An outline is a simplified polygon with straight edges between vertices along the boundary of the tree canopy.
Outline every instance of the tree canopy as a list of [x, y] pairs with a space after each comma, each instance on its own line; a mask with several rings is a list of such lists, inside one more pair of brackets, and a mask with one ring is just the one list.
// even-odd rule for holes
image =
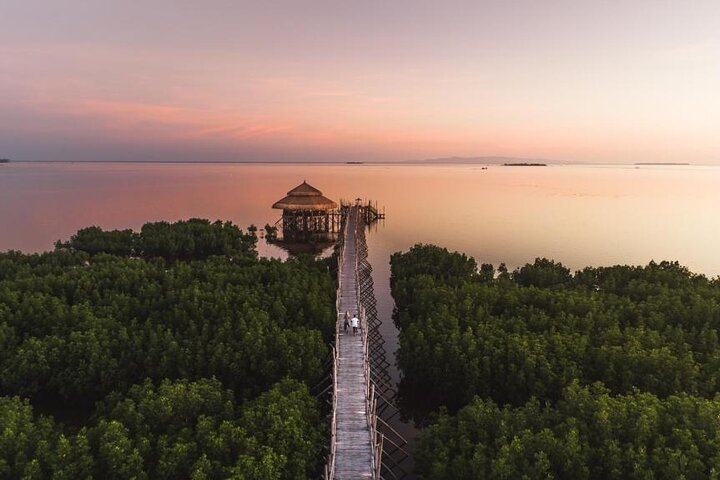
[[[27, 478], [315, 478], [321, 458], [320, 449], [324, 442], [320, 406], [308, 390], [323, 378], [335, 321], [335, 287], [327, 261], [257, 259], [254, 240], [229, 223], [192, 220], [186, 222], [146, 224], [139, 235], [130, 231], [104, 232], [98, 228], [83, 229], [53, 252], [28, 255], [17, 252], [0, 253], [0, 407], [0, 478]], [[59, 459], [57, 452], [71, 452]]]
[[57, 248], [64, 248], [93, 255], [103, 253], [125, 256], [134, 256], [150, 258], [159, 257], [169, 260], [193, 260], [204, 259], [213, 255], [255, 255], [254, 247], [257, 239], [252, 233], [246, 234], [231, 222], [214, 221], [194, 218], [189, 220], [172, 223], [163, 221], [144, 224], [139, 234], [128, 229], [106, 231], [96, 226], [81, 229], [66, 242], [56, 242]]
[[563, 396], [554, 406], [545, 405], [534, 399], [519, 407], [499, 406], [491, 400], [476, 398], [454, 416], [442, 415], [420, 437], [415, 459], [424, 479], [486, 479], [490, 480], [513, 479], [621, 480], [626, 479], [715, 479], [720, 471], [720, 397], [705, 399], [685, 394], [673, 395], [662, 399], [652, 394], [635, 391], [626, 395], [613, 396], [601, 385], [582, 387], [575, 382], [565, 389]]
[[[396, 321], [400, 329], [398, 363], [403, 373], [399, 394], [407, 412], [419, 423], [426, 423], [442, 408], [453, 414], [467, 405], [499, 405], [509, 418], [539, 404], [553, 410], [556, 419], [565, 415], [568, 387], [601, 385], [603, 396], [596, 398], [622, 402], [653, 398], [658, 411], [671, 399], [715, 408], [715, 395], [720, 389], [720, 351], [717, 332], [720, 327], [720, 283], [692, 273], [675, 262], [651, 263], [644, 267], [616, 266], [584, 269], [573, 274], [559, 262], [541, 258], [512, 272], [486, 264], [477, 269], [474, 259], [433, 246], [417, 245], [405, 253], [392, 255], [392, 289], [397, 307]], [[423, 434], [421, 472], [429, 478], [523, 478], [517, 471], [504, 477], [486, 472], [477, 477], [433, 473], [433, 465], [454, 459], [453, 449], [440, 450], [428, 439], [432, 430]], [[514, 435], [522, 437], [524, 428], [521, 423], [507, 441], [489, 447], [464, 437], [457, 424], [461, 420], [444, 417], [445, 435], [454, 429], [457, 442], [469, 442], [465, 447], [491, 463], [515, 448]], [[599, 478], [594, 457], [580, 459], [589, 476], [578, 478]], [[702, 470], [708, 475], [715, 461], [701, 449]], [[683, 455], [690, 455], [699, 445], [691, 439], [681, 449]], [[575, 478], [570, 474], [553, 471], [549, 478]], [[532, 435], [550, 435], [542, 424]], [[637, 443], [647, 450], [652, 434]], [[659, 472], [663, 467], [659, 461], [646, 471]], [[543, 443], [536, 437], [522, 448]], [[622, 474], [604, 478], [624, 478], [629, 470], [623, 467]], [[594, 435], [592, 424], [587, 431], [588, 439]]]

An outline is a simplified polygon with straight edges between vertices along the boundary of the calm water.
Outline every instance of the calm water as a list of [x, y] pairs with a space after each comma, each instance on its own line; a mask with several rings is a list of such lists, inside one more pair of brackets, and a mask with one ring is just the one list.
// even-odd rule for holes
[[[280, 214], [269, 206], [305, 178], [332, 199], [368, 197], [387, 207], [387, 222], [370, 235], [377, 270], [390, 254], [418, 242], [433, 242], [466, 252], [483, 261], [517, 266], [540, 256], [552, 257], [572, 267], [621, 263], [645, 263], [652, 259], [676, 259], [695, 271], [714, 276], [720, 274], [720, 258], [714, 248], [720, 233], [720, 167], [590, 167], [568, 166], [525, 168], [520, 167], [430, 166], [322, 165], [114, 164], [86, 163], [71, 164], [11, 163], [0, 167], [0, 250], [15, 249], [30, 252], [50, 249], [54, 240], [66, 238], [80, 227], [94, 224], [107, 228], [137, 228], [147, 221], [199, 217], [229, 219], [243, 227], [275, 222]], [[263, 254], [282, 256], [281, 250], [263, 246]]]
[[[391, 321], [393, 303], [389, 293], [389, 255], [417, 243], [434, 243], [471, 254], [481, 262], [505, 263], [512, 268], [544, 255], [577, 269], [587, 265], [644, 264], [651, 260], [678, 260], [693, 270], [711, 276], [720, 275], [720, 257], [716, 247], [720, 234], [720, 167], [559, 166], [530, 168], [491, 166], [485, 171], [478, 166], [287, 165], [42, 163], [12, 163], [0, 166], [0, 250], [16, 249], [28, 252], [49, 250], [56, 239], [66, 239], [78, 229], [92, 224], [107, 228], [138, 228], [147, 221], [200, 217], [231, 220], [243, 228], [252, 223], [260, 226], [277, 221], [280, 214], [269, 207], [304, 179], [335, 200], [360, 197], [375, 200], [386, 208], [387, 220], [368, 235], [378, 305], [389, 352], [395, 349], [397, 336]], [[262, 255], [284, 257], [283, 250], [261, 243]]]

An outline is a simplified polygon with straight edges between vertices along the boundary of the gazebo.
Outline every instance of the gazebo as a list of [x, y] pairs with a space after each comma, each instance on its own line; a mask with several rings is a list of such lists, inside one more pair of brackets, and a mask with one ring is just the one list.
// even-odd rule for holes
[[272, 208], [283, 210], [282, 220], [283, 240], [287, 242], [320, 241], [334, 240], [334, 235], [340, 230], [340, 215], [338, 211], [338, 205], [333, 201], [323, 196], [321, 191], [304, 182], [288, 192], [287, 196], [274, 203]]

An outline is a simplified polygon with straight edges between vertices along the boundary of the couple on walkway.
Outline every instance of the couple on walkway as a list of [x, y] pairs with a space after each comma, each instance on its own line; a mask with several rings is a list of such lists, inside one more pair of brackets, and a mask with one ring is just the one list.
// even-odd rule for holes
[[359, 320], [355, 314], [351, 319], [347, 310], [344, 315], [344, 330], [346, 334], [348, 330], [348, 326], [352, 326], [353, 334], [356, 335], [358, 330]]

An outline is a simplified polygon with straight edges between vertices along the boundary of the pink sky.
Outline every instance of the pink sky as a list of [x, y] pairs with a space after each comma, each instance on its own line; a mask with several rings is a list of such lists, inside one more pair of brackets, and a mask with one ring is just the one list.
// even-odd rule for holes
[[397, 161], [437, 157], [501, 155], [585, 162], [669, 162], [720, 163], [720, 3], [716, 1], [616, 1], [409, 1], [205, 1], [3, 0], [0, 9], [0, 157], [31, 160]]

